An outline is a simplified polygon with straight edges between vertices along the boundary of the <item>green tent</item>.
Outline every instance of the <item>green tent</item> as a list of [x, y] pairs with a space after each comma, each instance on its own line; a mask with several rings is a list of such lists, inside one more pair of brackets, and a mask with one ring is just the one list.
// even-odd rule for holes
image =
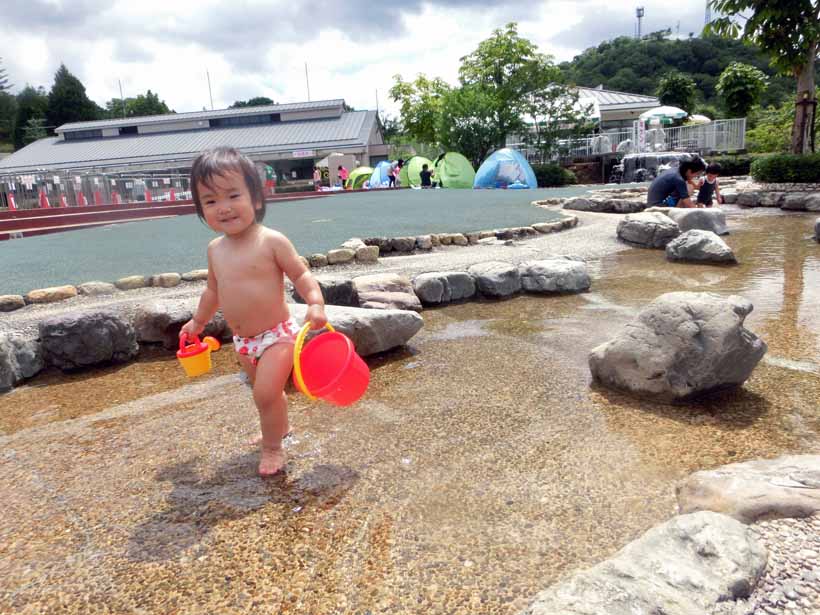
[[[433, 162], [423, 156], [413, 156], [405, 162], [400, 172], [399, 179], [401, 187], [419, 187], [421, 183], [420, 173], [424, 164], [428, 164], [428, 170], [434, 170]], [[433, 182], [436, 181], [434, 176]]]
[[451, 188], [472, 189], [475, 177], [475, 171], [468, 159], [461, 154], [456, 152], [447, 152], [437, 157], [435, 161], [435, 178], [443, 188]]
[[345, 187], [349, 189], [361, 189], [364, 183], [369, 179], [373, 172], [373, 168], [364, 166], [354, 169], [349, 175]]

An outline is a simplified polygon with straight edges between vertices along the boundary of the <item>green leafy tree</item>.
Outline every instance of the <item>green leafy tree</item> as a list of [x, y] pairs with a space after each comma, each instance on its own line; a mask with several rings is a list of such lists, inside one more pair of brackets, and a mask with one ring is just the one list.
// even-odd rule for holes
[[154, 93], [149, 88], [145, 95], [141, 94], [136, 97], [130, 97], [123, 99], [115, 98], [106, 102], [106, 107], [104, 111], [105, 116], [113, 119], [125, 117], [136, 117], [174, 113], [158, 95]]
[[61, 64], [55, 75], [55, 79], [48, 97], [48, 107], [46, 115], [49, 124], [55, 128], [67, 123], [100, 119], [99, 107], [87, 97], [85, 88], [78, 78], [69, 72], [65, 65]]
[[37, 88], [27, 85], [16, 97], [17, 108], [13, 132], [15, 150], [24, 147], [25, 129], [30, 119], [45, 119], [48, 106], [48, 97], [45, 91], [42, 87]]
[[9, 93], [0, 91], [0, 142], [9, 142], [13, 140], [14, 127], [17, 108], [16, 98]]
[[754, 43], [770, 55], [772, 64], [783, 74], [794, 76], [797, 81], [794, 119], [791, 140], [791, 152], [797, 154], [814, 151], [815, 119], [817, 100], [815, 96], [816, 61], [820, 45], [820, 0], [794, 0], [775, 2], [768, 0], [711, 0], [710, 5], [723, 15], [706, 27], [722, 34], [735, 37], [741, 34], [743, 39]]
[[404, 130], [399, 119], [398, 118], [394, 118], [388, 115], [384, 115], [380, 119], [382, 127], [382, 132], [383, 138], [386, 143], [391, 143], [404, 136]]
[[33, 117], [28, 120], [23, 128], [23, 144], [26, 145], [40, 139], [47, 137], [48, 133], [45, 126], [45, 119], [41, 117]]
[[560, 84], [553, 84], [529, 94], [527, 113], [530, 117], [529, 126], [525, 139], [529, 143], [539, 152], [542, 161], [548, 161], [562, 150], [560, 144], [589, 132], [594, 128], [590, 119], [593, 110], [591, 105], [582, 105], [577, 90], [566, 87]]
[[717, 83], [717, 90], [723, 98], [723, 104], [730, 117], [746, 117], [750, 109], [757, 104], [766, 88], [768, 80], [765, 74], [757, 68], [742, 63], [734, 62], [723, 71]]
[[400, 75], [394, 75], [394, 84], [389, 91], [389, 95], [392, 100], [400, 105], [401, 122], [405, 132], [411, 139], [426, 143], [435, 143], [439, 141], [436, 130], [443, 97], [451, 88], [442, 80], [438, 78], [430, 79], [422, 75], [418, 75], [414, 82], [405, 82]]
[[662, 105], [669, 105], [681, 108], [685, 111], [689, 112], [693, 109], [695, 104], [696, 84], [692, 78], [680, 72], [670, 72], [662, 77], [658, 84], [656, 93]]
[[[751, 127], [746, 134], [747, 148], [752, 152], [772, 153], [777, 152], [790, 152], [791, 135], [794, 118], [794, 103], [790, 100], [786, 100], [778, 106], [756, 107], [752, 108], [748, 120]], [[820, 121], [815, 114], [815, 131]], [[820, 97], [820, 87], [814, 95]]]
[[459, 75], [462, 85], [480, 88], [488, 96], [484, 100], [491, 105], [493, 128], [498, 137], [497, 146], [504, 147], [507, 134], [524, 131], [523, 117], [526, 112], [530, 94], [560, 79], [560, 72], [552, 62], [550, 57], [538, 52], [534, 43], [519, 36], [516, 23], [509, 23], [502, 29], [496, 29], [491, 37], [481, 42], [476, 50], [461, 60]]
[[458, 151], [468, 158], [477, 167], [504, 137], [496, 121], [497, 102], [485, 88], [473, 85], [466, 85], [449, 91], [442, 97], [440, 112], [437, 117], [437, 132], [441, 146], [445, 149]]
[[234, 102], [229, 108], [239, 108], [251, 106], [258, 106], [271, 105], [275, 104], [273, 100], [267, 97], [260, 96], [251, 98], [245, 101], [239, 100]]

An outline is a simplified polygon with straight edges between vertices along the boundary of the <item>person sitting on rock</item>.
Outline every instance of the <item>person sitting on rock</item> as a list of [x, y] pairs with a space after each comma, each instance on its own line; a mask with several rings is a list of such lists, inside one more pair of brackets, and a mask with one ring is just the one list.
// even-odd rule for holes
[[688, 160], [681, 161], [677, 169], [670, 169], [657, 177], [651, 183], [647, 196], [647, 202], [649, 206], [665, 206], [670, 207], [693, 208], [698, 206], [692, 200], [689, 194], [688, 183], [693, 180], [707, 168], [704, 162], [700, 157], [696, 156]]

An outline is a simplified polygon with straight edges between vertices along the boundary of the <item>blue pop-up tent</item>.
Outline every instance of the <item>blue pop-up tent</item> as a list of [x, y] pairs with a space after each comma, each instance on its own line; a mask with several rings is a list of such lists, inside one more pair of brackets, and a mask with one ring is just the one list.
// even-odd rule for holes
[[495, 152], [486, 159], [477, 171], [473, 185], [474, 188], [537, 188], [537, 181], [533, 169], [523, 155], [515, 149], [504, 148]]
[[389, 187], [389, 177], [388, 173], [392, 166], [392, 161], [381, 161], [375, 167], [369, 181], [369, 187], [372, 189]]

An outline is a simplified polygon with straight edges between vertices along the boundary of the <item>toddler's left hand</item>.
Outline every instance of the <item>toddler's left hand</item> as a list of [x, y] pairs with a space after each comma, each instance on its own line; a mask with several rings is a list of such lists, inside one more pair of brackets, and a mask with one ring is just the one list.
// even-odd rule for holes
[[308, 307], [305, 318], [305, 322], [310, 322], [312, 330], [324, 328], [327, 322], [327, 318], [324, 310], [324, 306], [315, 304]]

